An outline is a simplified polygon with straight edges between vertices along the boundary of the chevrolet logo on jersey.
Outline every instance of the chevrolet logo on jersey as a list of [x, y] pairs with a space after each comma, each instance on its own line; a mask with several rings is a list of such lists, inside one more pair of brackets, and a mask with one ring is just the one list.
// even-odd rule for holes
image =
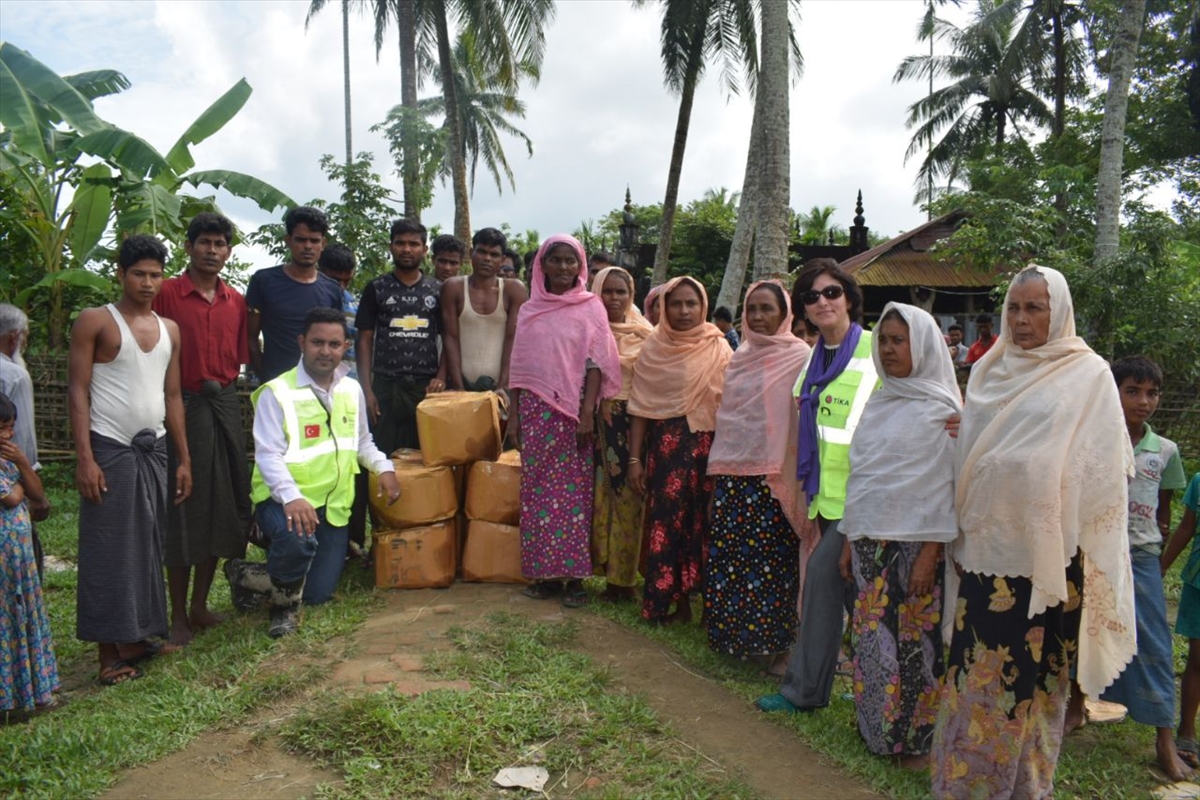
[[411, 314], [401, 317], [392, 318], [388, 326], [393, 329], [399, 329], [405, 331], [413, 331], [429, 328], [429, 320]]

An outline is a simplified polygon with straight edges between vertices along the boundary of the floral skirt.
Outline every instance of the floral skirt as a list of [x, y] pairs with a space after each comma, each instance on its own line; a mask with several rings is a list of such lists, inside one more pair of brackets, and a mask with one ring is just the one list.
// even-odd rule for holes
[[591, 552], [595, 573], [604, 576], [609, 585], [620, 587], [635, 587], [638, 582], [638, 570], [641, 547], [644, 505], [641, 497], [626, 484], [630, 420], [625, 412], [626, 401], [608, 401], [611, 417], [607, 422], [602, 415], [598, 415], [595, 500], [591, 541]]
[[642, 615], [646, 620], [660, 620], [669, 614], [671, 605], [680, 601], [683, 596], [700, 588], [708, 505], [713, 480], [706, 476], [708, 455], [714, 438], [711, 431], [691, 432], [685, 417], [650, 421], [646, 443], [646, 517], [643, 552], [645, 582]]
[[911, 755], [929, 753], [938, 708], [939, 681], [943, 671], [943, 647], [940, 626], [943, 591], [943, 565], [939, 565], [932, 594], [910, 597], [908, 587], [911, 571], [924, 542], [860, 539], [851, 543], [852, 561], [856, 587], [853, 618], [854, 644], [854, 691], [859, 731], [870, 751], [878, 755]]
[[1078, 553], [1066, 569], [1068, 600], [1029, 619], [1028, 608], [1033, 586], [1028, 578], [966, 573], [962, 576], [947, 667], [931, 754], [932, 791], [936, 798], [998, 797], [1042, 798], [1051, 796], [1070, 690], [1070, 670], [1076, 656], [1081, 614], [1083, 573]]
[[48, 617], [44, 606], [40, 579], [36, 568], [32, 540], [32, 529], [26, 505], [22, 504], [14, 508], [0, 510], [0, 633], [0, 711], [30, 710], [53, 701], [52, 693], [60, 687]]
[[521, 514], [520, 519], [522, 574], [529, 580], [542, 580], [589, 577], [592, 571], [589, 551], [594, 477], [592, 447], [579, 448], [577, 441], [577, 423], [552, 407], [532, 391], [524, 391], [519, 395], [522, 436]]
[[799, 591], [799, 539], [761, 476], [738, 476], [720, 475], [715, 478], [712, 528], [707, 553], [704, 595], [709, 646], [713, 651], [738, 656], [775, 654], [786, 651], [793, 645], [798, 624], [796, 599]]

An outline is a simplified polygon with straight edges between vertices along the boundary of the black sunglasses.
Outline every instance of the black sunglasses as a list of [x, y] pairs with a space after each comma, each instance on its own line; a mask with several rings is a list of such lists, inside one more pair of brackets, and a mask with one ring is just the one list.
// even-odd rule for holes
[[845, 292], [842, 286], [836, 284], [832, 284], [820, 290], [810, 290], [801, 294], [800, 299], [804, 305], [814, 305], [822, 296], [828, 300], [835, 300], [843, 296]]

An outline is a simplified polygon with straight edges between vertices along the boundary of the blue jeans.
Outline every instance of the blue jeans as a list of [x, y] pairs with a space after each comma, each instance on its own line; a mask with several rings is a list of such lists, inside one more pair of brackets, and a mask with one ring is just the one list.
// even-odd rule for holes
[[313, 536], [306, 536], [287, 529], [287, 519], [282, 505], [268, 498], [255, 507], [255, 517], [261, 529], [270, 541], [267, 559], [267, 570], [272, 579], [282, 583], [294, 583], [306, 578], [302, 601], [310, 606], [328, 602], [335, 590], [344, 565], [348, 538], [348, 526], [334, 526], [325, 521], [325, 507], [317, 509], [319, 524]]

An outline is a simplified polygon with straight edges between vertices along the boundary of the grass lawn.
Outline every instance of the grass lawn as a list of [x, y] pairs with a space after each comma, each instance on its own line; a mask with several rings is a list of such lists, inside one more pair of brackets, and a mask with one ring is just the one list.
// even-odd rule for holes
[[473, 798], [495, 793], [491, 780], [498, 766], [543, 766], [550, 774], [547, 795], [594, 797], [753, 797], [754, 793], [675, 738], [642, 698], [610, 691], [610, 675], [586, 656], [570, 648], [578, 632], [572, 623], [536, 621], [499, 611], [477, 626], [450, 630], [453, 649], [433, 655], [427, 669], [440, 678], [469, 680], [471, 691], [436, 690], [411, 698], [389, 692], [325, 697], [285, 725], [284, 741], [344, 773], [344, 783], [322, 790], [324, 796], [354, 798], [431, 796]]
[[[324, 675], [307, 656], [332, 655], [330, 640], [352, 631], [365, 618], [378, 598], [361, 570], [348, 570], [337, 603], [308, 610], [300, 634], [277, 642], [265, 636], [265, 615], [238, 616], [232, 611], [223, 578], [219, 576], [213, 589], [214, 608], [228, 617], [226, 624], [197, 637], [185, 654], [161, 657], [145, 666], [146, 678], [102, 690], [94, 681], [98, 667], [94, 645], [74, 639], [76, 572], [67, 569], [48, 573], [44, 588], [64, 691], [59, 708], [23, 724], [0, 725], [0, 796], [79, 797], [95, 795], [112, 784], [121, 770], [155, 760], [177, 750], [206, 728], [243, 719], [256, 709], [312, 684]], [[73, 562], [76, 550], [78, 497], [71, 484], [71, 471], [52, 464], [44, 477], [54, 508], [52, 518], [38, 527], [47, 554]]]
[[[328, 663], [345, 655], [346, 639], [381, 601], [364, 570], [346, 570], [336, 603], [308, 610], [299, 634], [276, 642], [265, 636], [265, 615], [234, 615], [221, 577], [214, 588], [214, 607], [231, 619], [197, 638], [184, 655], [163, 657], [148, 665], [146, 678], [104, 690], [95, 685], [95, 646], [74, 639], [75, 571], [66, 569], [48, 573], [45, 589], [65, 692], [63, 707], [23, 724], [0, 725], [0, 796], [81, 797], [103, 792], [123, 770], [176, 752], [205, 729], [235, 723], [284, 698], [295, 704], [280, 733], [288, 746], [340, 771], [344, 780], [319, 792], [336, 797], [419, 796], [473, 797], [490, 793], [495, 765], [543, 765], [552, 775], [547, 794], [599, 797], [660, 796], [747, 797], [755, 794], [676, 738], [643, 699], [610, 690], [611, 674], [571, 646], [578, 632], [571, 622], [536, 622], [504, 612], [490, 616], [484, 625], [451, 630], [452, 648], [429, 655], [426, 669], [440, 678], [469, 680], [471, 691], [433, 691], [411, 698], [391, 693], [302, 692], [325, 678]], [[1128, 722], [1111, 726], [1091, 725], [1067, 741], [1055, 781], [1059, 797], [1145, 797], [1155, 785], [1147, 768], [1153, 757], [1153, 730]], [[928, 777], [905, 771], [867, 753], [857, 733], [848, 679], [839, 678], [830, 708], [813, 714], [771, 717], [825, 757], [885, 795], [900, 798], [928, 797]], [[679, 663], [750, 702], [774, 688], [755, 665], [711, 653], [699, 625], [655, 629], [642, 624], [636, 606], [593, 603], [592, 612], [638, 631], [676, 654]], [[55, 514], [39, 527], [48, 555], [72, 563], [76, 548], [78, 502], [67, 467], [51, 466], [45, 475]], [[1172, 609], [1178, 597], [1180, 559], [1166, 580]], [[1182, 670], [1187, 642], [1176, 638], [1177, 671]]]

